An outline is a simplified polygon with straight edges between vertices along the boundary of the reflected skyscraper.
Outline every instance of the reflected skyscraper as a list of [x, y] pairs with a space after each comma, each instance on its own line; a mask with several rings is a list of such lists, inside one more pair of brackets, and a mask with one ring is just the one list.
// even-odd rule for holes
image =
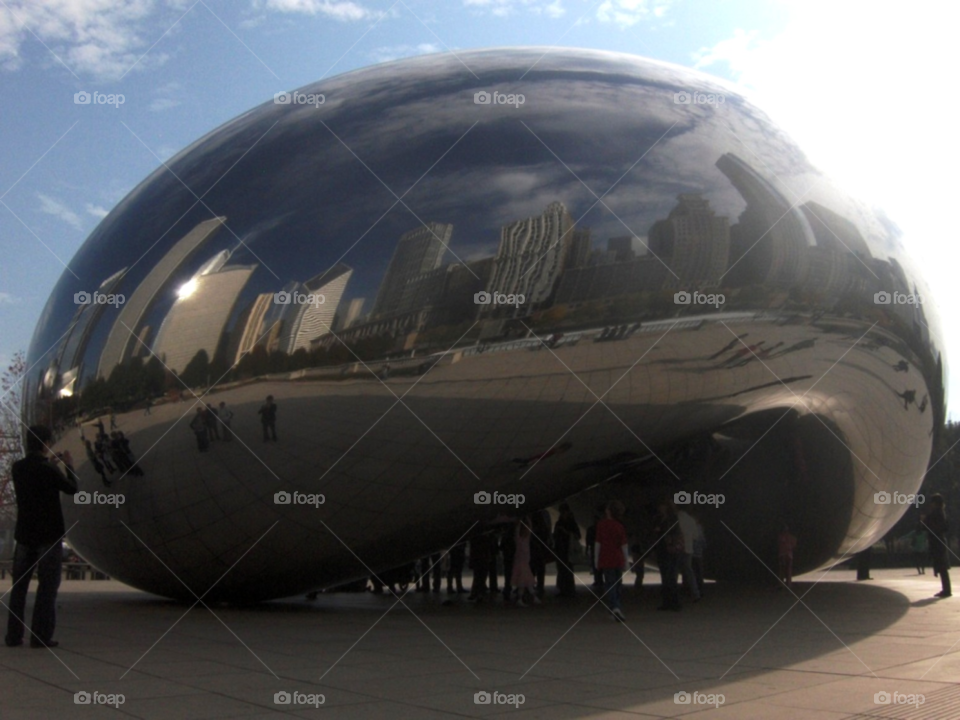
[[724, 153], [715, 164], [736, 188], [748, 205], [730, 231], [730, 277], [725, 278], [726, 285], [770, 284], [788, 286], [804, 276], [807, 262], [807, 249], [816, 245], [814, 233], [804, 214], [771, 183], [734, 153]]
[[[63, 338], [56, 359], [56, 365], [60, 373], [64, 374], [60, 384], [59, 392], [72, 395], [76, 381], [82, 374], [81, 364], [91, 336], [108, 305], [101, 303], [91, 303], [79, 306], [71, 324], [70, 332]], [[96, 292], [103, 295], [116, 294], [120, 287], [127, 268], [123, 268], [103, 281]]]
[[257, 266], [227, 266], [230, 256], [230, 251], [222, 251], [209, 261], [188, 281], [178, 291], [178, 297], [163, 321], [157, 336], [153, 351], [171, 371], [181, 373], [199, 352], [205, 352], [209, 361], [214, 358], [222, 340], [225, 328], [240, 295]]
[[237, 363], [258, 344], [264, 344], [269, 331], [264, 325], [264, 319], [274, 303], [276, 296], [272, 293], [261, 293], [241, 315], [233, 332], [234, 342], [232, 352], [228, 352], [228, 357], [232, 358], [233, 364]]
[[407, 232], [400, 237], [386, 272], [383, 278], [372, 313], [375, 317], [397, 313], [403, 301], [408, 284], [423, 274], [439, 268], [452, 236], [453, 225], [431, 222], [423, 226]]
[[667, 218], [654, 224], [649, 233], [649, 245], [652, 253], [664, 260], [672, 272], [667, 279], [667, 285], [672, 288], [691, 288], [698, 289], [715, 287], [728, 265], [730, 239], [729, 222], [726, 217], [718, 217], [711, 209], [707, 200], [697, 194], [681, 194], [677, 205], [672, 209]]
[[150, 271], [126, 300], [110, 332], [100, 357], [98, 375], [106, 378], [114, 367], [131, 357], [136, 348], [138, 327], [181, 269], [207, 241], [211, 239], [225, 221], [227, 217], [216, 217], [198, 224], [186, 235], [169, 249], [163, 257], [153, 265]]
[[343, 329], [347, 329], [360, 318], [365, 301], [365, 298], [353, 298], [348, 304], [340, 324]]
[[[528, 314], [531, 308], [543, 303], [552, 297], [558, 281], [568, 262], [568, 254], [573, 241], [574, 221], [564, 204], [557, 201], [550, 204], [542, 214], [513, 222], [501, 228], [499, 248], [493, 262], [493, 271], [487, 289], [491, 292], [524, 296], [524, 306], [513, 311], [518, 314]], [[483, 313], [492, 315], [503, 308], [493, 304], [484, 306]], [[582, 247], [584, 242], [581, 236], [577, 247]]]
[[342, 297], [353, 271], [350, 267], [342, 263], [338, 263], [332, 268], [303, 283], [298, 293], [316, 300], [322, 298], [323, 302], [308, 302], [296, 305], [295, 310], [290, 322], [284, 330], [280, 342], [282, 350], [291, 355], [299, 349], [309, 350], [311, 342], [330, 332], [333, 328], [333, 322]]

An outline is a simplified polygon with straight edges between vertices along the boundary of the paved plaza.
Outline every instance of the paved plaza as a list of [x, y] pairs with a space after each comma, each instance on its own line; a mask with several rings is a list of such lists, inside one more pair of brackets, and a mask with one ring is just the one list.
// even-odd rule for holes
[[[677, 613], [656, 612], [659, 587], [649, 573], [643, 590], [625, 590], [626, 625], [613, 623], [582, 584], [576, 599], [547, 598], [542, 607], [518, 608], [495, 601], [472, 606], [461, 596], [408, 593], [399, 604], [392, 596], [354, 593], [322, 594], [315, 601], [299, 598], [247, 607], [184, 605], [139, 592], [114, 581], [67, 581], [61, 588], [56, 651], [0, 647], [0, 716], [5, 720], [104, 717], [170, 719], [316, 717], [377, 719], [462, 717], [571, 718], [837, 718], [960, 718], [960, 605], [956, 599], [934, 599], [939, 583], [929, 572], [921, 577], [908, 569], [874, 570], [872, 582], [854, 582], [854, 572], [841, 570], [805, 575], [796, 584], [797, 598], [784, 588], [709, 586], [704, 600]], [[121, 693], [125, 701], [117, 708], [74, 703], [78, 691], [102, 701]], [[276, 693], [287, 693], [302, 704], [275, 704]], [[476, 693], [492, 693], [490, 704], [475, 703]], [[888, 693], [893, 703], [876, 704], [876, 693]], [[676, 703], [675, 694], [686, 692], [692, 702]], [[9, 591], [9, 578], [0, 583], [0, 592]]]

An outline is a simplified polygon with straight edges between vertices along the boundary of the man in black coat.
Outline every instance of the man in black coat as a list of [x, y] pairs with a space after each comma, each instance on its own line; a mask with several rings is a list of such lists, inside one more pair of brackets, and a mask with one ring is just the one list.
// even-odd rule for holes
[[12, 465], [12, 477], [18, 510], [15, 533], [16, 547], [13, 563], [6, 645], [12, 647], [22, 645], [25, 626], [23, 618], [30, 580], [36, 567], [38, 583], [32, 621], [30, 646], [34, 648], [55, 647], [59, 644], [51, 639], [55, 629], [55, 604], [62, 573], [62, 540], [65, 534], [64, 520], [60, 504], [60, 492], [73, 495], [79, 490], [69, 451], [57, 456], [67, 471], [66, 477], [48, 457], [52, 434], [49, 428], [40, 425], [29, 428], [26, 437], [26, 456]]

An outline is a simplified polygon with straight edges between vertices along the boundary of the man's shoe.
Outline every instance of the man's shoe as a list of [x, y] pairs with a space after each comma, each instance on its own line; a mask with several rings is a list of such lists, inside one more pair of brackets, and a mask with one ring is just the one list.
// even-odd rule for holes
[[616, 620], [624, 623], [626, 619], [624, 613], [618, 607], [611, 612]]
[[16, 639], [5, 638], [5, 643], [7, 647], [17, 647], [22, 646], [24, 642], [22, 638]]
[[39, 640], [33, 637], [30, 642], [30, 647], [34, 649], [45, 648], [54, 648], [58, 646], [60, 642], [51, 640], [45, 642]]

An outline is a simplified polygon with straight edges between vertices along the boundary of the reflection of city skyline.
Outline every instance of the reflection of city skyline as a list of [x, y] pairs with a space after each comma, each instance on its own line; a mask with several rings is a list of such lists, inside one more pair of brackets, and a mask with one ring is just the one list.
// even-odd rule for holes
[[148, 314], [174, 280], [183, 267], [205, 243], [209, 241], [226, 221], [226, 217], [216, 217], [197, 224], [191, 231], [175, 244], [152, 268], [149, 274], [141, 281], [122, 307], [112, 327], [100, 356], [98, 376], [106, 378], [114, 368], [135, 354], [139, 345], [136, 333]]
[[[396, 352], [420, 345], [433, 329], [479, 323], [481, 337], [496, 337], [510, 320], [527, 317], [561, 305], [567, 311], [625, 296], [651, 297], [679, 289], [742, 288], [753, 286], [785, 290], [800, 289], [828, 306], [849, 293], [867, 294], [879, 286], [910, 293], [900, 266], [872, 258], [867, 243], [853, 223], [815, 201], [796, 206], [739, 157], [727, 152], [714, 163], [747, 204], [735, 220], [716, 213], [702, 193], [681, 192], [669, 212], [650, 223], [646, 236], [627, 235], [607, 238], [606, 247], [594, 247], [591, 228], [577, 224], [562, 200], [550, 201], [542, 213], [503, 224], [495, 254], [468, 262], [443, 263], [455, 234], [454, 222], [429, 221], [400, 235], [366, 316], [363, 298], [343, 299], [354, 270], [342, 262], [308, 280], [286, 282], [280, 292], [325, 295], [323, 305], [285, 305], [275, 302], [275, 292], [261, 292], [240, 303], [258, 266], [229, 266], [223, 251], [207, 262], [186, 285], [195, 286], [189, 296], [176, 298], [152, 339], [148, 316], [226, 219], [221, 217], [199, 223], [169, 250], [120, 310], [107, 338], [97, 372], [106, 378], [114, 366], [151, 348], [177, 374], [202, 350], [212, 359], [219, 354], [228, 369], [259, 345], [268, 353], [291, 354], [374, 338], [392, 338]], [[69, 372], [83, 352], [100, 314], [85, 321], [86, 329], [73, 333], [75, 350], [63, 346], [57, 365], [61, 373]], [[474, 294], [484, 291], [524, 297], [520, 305], [477, 305]], [[922, 322], [922, 310], [891, 308], [909, 322]]]

